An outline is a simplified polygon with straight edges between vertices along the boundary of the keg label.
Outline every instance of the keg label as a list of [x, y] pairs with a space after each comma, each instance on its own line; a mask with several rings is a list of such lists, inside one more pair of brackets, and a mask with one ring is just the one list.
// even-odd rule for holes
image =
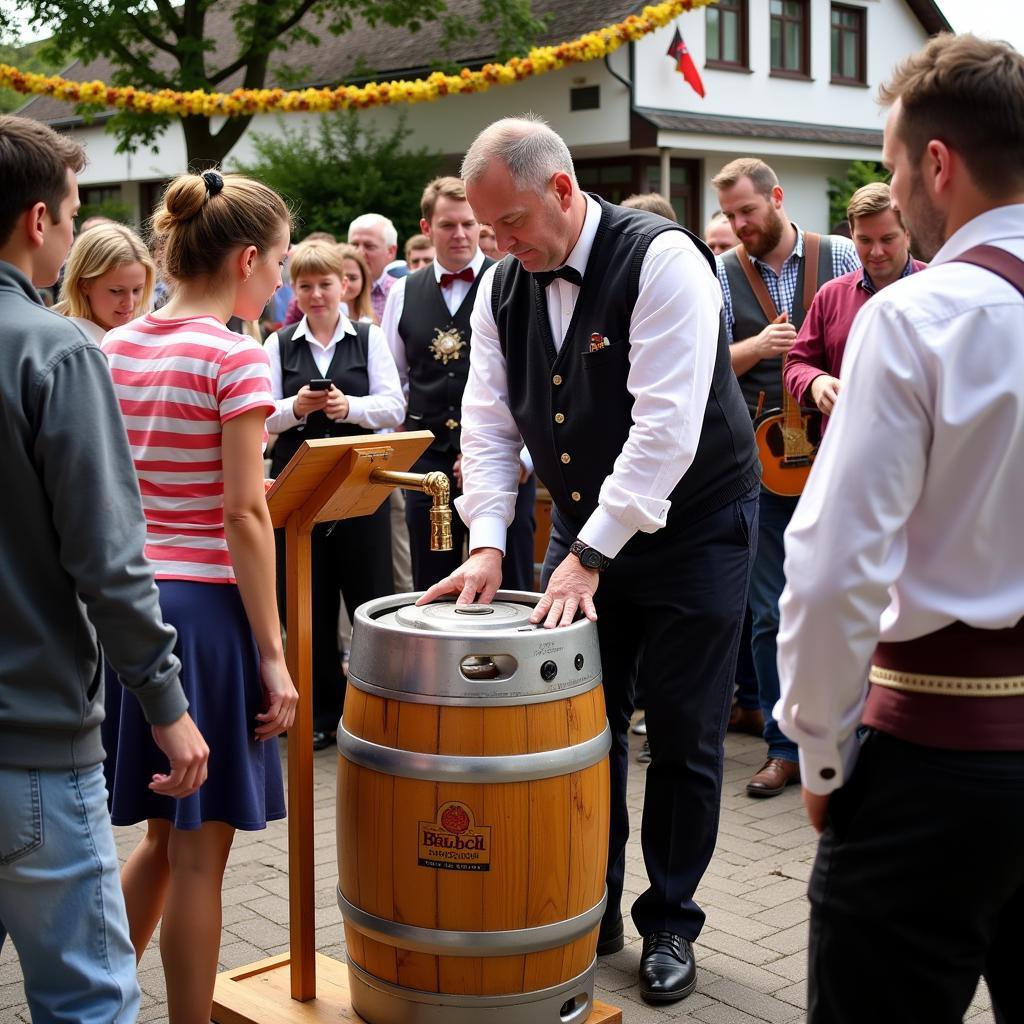
[[490, 871], [491, 826], [477, 826], [473, 812], [465, 803], [450, 800], [439, 807], [435, 821], [419, 821], [418, 846], [418, 862], [420, 866], [436, 869], [475, 871]]

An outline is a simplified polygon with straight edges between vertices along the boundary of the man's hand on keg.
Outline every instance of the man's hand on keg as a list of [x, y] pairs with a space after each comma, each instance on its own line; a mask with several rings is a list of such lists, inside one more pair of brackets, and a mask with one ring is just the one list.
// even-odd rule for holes
[[593, 598], [599, 585], [600, 577], [598, 571], [584, 567], [575, 554], [569, 554], [552, 573], [547, 588], [530, 617], [530, 622], [536, 624], [542, 620], [545, 628], [570, 625], [579, 609], [590, 621], [597, 621], [597, 614]]
[[427, 590], [417, 601], [416, 605], [425, 605], [447, 594], [458, 593], [456, 604], [472, 604], [479, 599], [479, 603], [486, 604], [491, 602], [500, 586], [502, 575], [502, 553], [498, 548], [476, 548], [459, 569]]

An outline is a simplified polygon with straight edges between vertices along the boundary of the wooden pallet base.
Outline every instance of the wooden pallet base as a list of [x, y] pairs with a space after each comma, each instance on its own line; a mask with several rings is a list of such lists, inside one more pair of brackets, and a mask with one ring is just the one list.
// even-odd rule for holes
[[[292, 1000], [290, 993], [290, 956], [286, 954], [266, 959], [244, 967], [222, 972], [217, 978], [214, 997], [212, 1019], [217, 1024], [321, 1024], [329, 1023], [366, 1024], [351, 1008], [347, 968], [344, 964], [318, 953], [316, 957], [317, 997], [305, 1003]], [[621, 1010], [596, 1001], [594, 1008], [586, 1024], [622, 1024]]]

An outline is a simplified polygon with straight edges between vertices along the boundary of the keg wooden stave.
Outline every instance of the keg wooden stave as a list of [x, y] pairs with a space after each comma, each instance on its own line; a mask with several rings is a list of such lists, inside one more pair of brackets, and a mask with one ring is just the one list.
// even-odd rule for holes
[[[417, 1024], [429, 1021], [574, 1022], [585, 1019], [592, 993], [597, 934], [603, 909], [608, 827], [608, 734], [593, 623], [579, 623], [562, 632], [557, 645], [534, 630], [466, 639], [440, 634], [426, 639], [453, 651], [456, 662], [467, 651], [482, 655], [520, 652], [516, 673], [497, 684], [498, 698], [453, 696], [449, 679], [441, 681], [442, 696], [425, 695], [414, 665], [430, 660], [411, 642], [406, 682], [416, 690], [386, 698], [387, 680], [365, 683], [356, 672], [373, 675], [371, 665], [357, 657], [356, 637], [344, 716], [339, 733], [338, 820], [339, 902], [343, 910], [355, 1009], [372, 1024]], [[536, 646], [544, 664], [557, 661], [565, 696], [527, 684], [530, 695], [516, 697], [516, 674], [534, 675]], [[426, 837], [480, 844], [486, 833], [485, 850], [440, 852], [421, 844]], [[441, 868], [430, 857], [469, 857], [472, 869]], [[392, 656], [410, 637], [380, 637]], [[446, 808], [463, 832], [450, 834], [441, 823]], [[583, 673], [572, 667], [582, 658]]]

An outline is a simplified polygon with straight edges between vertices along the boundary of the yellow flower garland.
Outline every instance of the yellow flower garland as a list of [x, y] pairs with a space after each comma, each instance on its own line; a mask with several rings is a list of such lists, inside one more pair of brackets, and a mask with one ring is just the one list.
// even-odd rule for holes
[[25, 94], [48, 94], [60, 100], [159, 115], [239, 116], [259, 113], [324, 112], [350, 108], [364, 108], [403, 102], [431, 101], [449, 94], [482, 92], [494, 85], [505, 85], [574, 64], [603, 58], [626, 42], [637, 40], [670, 22], [682, 12], [710, 5], [718, 0], [665, 0], [619, 22], [559, 45], [533, 48], [524, 58], [515, 57], [503, 64], [488, 64], [476, 72], [466, 68], [454, 75], [436, 72], [423, 79], [317, 89], [237, 89], [230, 93], [182, 92], [167, 89], [152, 93], [130, 87], [111, 87], [99, 81], [77, 82], [58, 77], [22, 72], [6, 64], [0, 64], [0, 85]]

